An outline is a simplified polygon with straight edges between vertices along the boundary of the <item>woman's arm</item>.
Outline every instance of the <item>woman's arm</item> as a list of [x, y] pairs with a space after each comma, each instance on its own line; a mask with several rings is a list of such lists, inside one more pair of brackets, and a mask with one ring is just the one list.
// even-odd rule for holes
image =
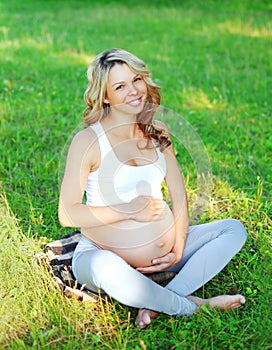
[[[97, 138], [93, 131], [89, 129], [85, 129], [77, 134], [74, 138], [70, 146], [67, 158], [66, 166], [60, 192], [59, 205], [59, 220], [61, 224], [66, 227], [92, 227], [105, 225], [124, 220], [149, 221], [158, 220], [163, 211], [163, 205], [162, 201], [143, 196], [135, 199], [129, 203], [125, 203], [120, 205], [100, 207], [89, 206], [82, 204], [82, 200], [89, 173], [99, 167], [100, 159], [99, 143], [97, 142]], [[109, 173], [112, 171], [109, 168]]]
[[182, 257], [187, 235], [189, 219], [188, 214], [188, 209], [187, 196], [183, 178], [178, 165], [173, 147], [169, 146], [164, 152], [167, 165], [167, 171], [165, 179], [170, 195], [172, 203], [172, 212], [174, 217], [175, 231], [175, 242], [171, 252], [160, 258], [153, 259], [152, 264], [154, 265], [144, 268], [138, 268], [139, 271], [143, 273], [152, 273], [161, 271], [166, 269], [179, 262]]
[[[174, 217], [175, 225], [175, 243], [172, 252], [174, 252], [176, 256], [176, 262], [180, 261], [182, 257], [188, 231], [189, 220], [188, 207], [187, 194], [183, 178], [176, 157], [175, 151], [172, 144], [164, 151], [167, 167], [167, 171], [165, 179], [168, 188], [172, 203], [172, 212]], [[165, 125], [161, 122], [159, 122], [160, 126], [167, 132], [169, 139], [171, 139], [170, 133]]]
[[185, 243], [188, 231], [189, 218], [188, 213], [188, 208], [187, 195], [184, 183], [174, 151], [172, 147], [171, 147], [165, 151], [165, 155], [167, 163], [167, 172], [165, 180], [171, 197], [172, 205], [172, 212], [174, 217], [175, 223], [175, 243], [172, 251], [176, 254], [176, 262], [180, 261], [182, 257]]

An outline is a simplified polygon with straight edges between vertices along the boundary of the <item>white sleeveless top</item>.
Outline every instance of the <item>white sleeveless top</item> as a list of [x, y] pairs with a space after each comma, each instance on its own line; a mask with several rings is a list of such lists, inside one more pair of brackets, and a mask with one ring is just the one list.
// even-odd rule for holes
[[115, 205], [129, 202], [140, 195], [151, 196], [155, 198], [162, 199], [161, 185], [166, 173], [166, 163], [164, 154], [157, 148], [157, 160], [149, 164], [138, 166], [133, 166], [122, 163], [117, 157], [100, 122], [97, 122], [89, 127], [97, 134], [100, 150], [100, 156], [101, 160], [99, 168], [95, 171], [89, 174], [86, 186], [86, 204], [92, 206], [104, 206]]

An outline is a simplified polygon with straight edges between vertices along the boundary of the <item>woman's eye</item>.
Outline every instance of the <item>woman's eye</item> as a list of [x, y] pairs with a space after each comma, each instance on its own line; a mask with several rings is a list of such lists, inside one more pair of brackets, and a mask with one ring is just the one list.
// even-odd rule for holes
[[143, 79], [140, 77], [136, 77], [134, 80], [134, 82], [141, 81]]
[[123, 88], [123, 85], [118, 85], [116, 88], [116, 90], [119, 90]]

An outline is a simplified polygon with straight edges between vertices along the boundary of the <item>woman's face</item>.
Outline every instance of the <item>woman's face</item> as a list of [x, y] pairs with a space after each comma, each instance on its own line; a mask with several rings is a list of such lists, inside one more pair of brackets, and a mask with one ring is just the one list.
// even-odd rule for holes
[[117, 64], [110, 69], [107, 88], [106, 98], [104, 102], [109, 104], [113, 110], [117, 110], [122, 113], [133, 114], [135, 115], [141, 112], [144, 106], [147, 96], [147, 86], [145, 82], [141, 76], [131, 71], [127, 64]]

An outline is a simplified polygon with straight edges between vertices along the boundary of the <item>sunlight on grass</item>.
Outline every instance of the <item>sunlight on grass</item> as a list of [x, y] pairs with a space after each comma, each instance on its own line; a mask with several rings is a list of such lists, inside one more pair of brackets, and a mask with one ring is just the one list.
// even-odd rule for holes
[[[0, 119], [1, 123], [5, 118], [9, 117], [7, 115], [7, 107], [5, 102], [4, 104], [1, 100], [0, 102]], [[9, 81], [5, 81], [7, 85], [10, 85], [10, 82]]]
[[0, 34], [1, 32], [6, 40], [7, 40], [8, 33], [10, 32], [10, 28], [9, 27], [1, 26], [0, 29]]
[[126, 321], [121, 320], [116, 308], [110, 300], [104, 300], [97, 303], [81, 303], [73, 299], [69, 299], [63, 296], [57, 287], [45, 266], [38, 265], [34, 257], [34, 253], [41, 250], [43, 240], [37, 241], [26, 237], [18, 227], [16, 219], [9, 209], [6, 197], [2, 194], [0, 198], [0, 262], [1, 266], [0, 273], [1, 284], [0, 289], [0, 344], [15, 344], [15, 348], [25, 349], [25, 343], [21, 337], [28, 338], [27, 343], [34, 347], [49, 346], [53, 349], [53, 344], [65, 343], [68, 347], [73, 348], [72, 342], [74, 338], [83, 339], [91, 333], [93, 343], [101, 344], [105, 341], [112, 344], [113, 348], [117, 348], [125, 342], [124, 335], [130, 326], [130, 313]]
[[[29, 37], [18, 39], [12, 40], [6, 40], [0, 43], [0, 50], [2, 50], [2, 54], [0, 51], [0, 58], [7, 59], [5, 50], [9, 49], [14, 50], [14, 54], [13, 59], [17, 61], [17, 57], [15, 51], [22, 49], [34, 49], [38, 51], [43, 52], [48, 56], [52, 50], [52, 39], [49, 35], [45, 37], [47, 41], [42, 40], [34, 40]], [[71, 61], [78, 65], [82, 65], [87, 66], [93, 59], [95, 55], [90, 55], [79, 51], [72, 48], [63, 51], [51, 53], [53, 59], [59, 59]]]
[[158, 54], [157, 53], [155, 57], [156, 57], [160, 62], [171, 63], [171, 58], [164, 55]]
[[13, 338], [21, 334], [25, 334], [31, 325], [41, 326], [47, 324], [47, 307], [44, 301], [45, 296], [48, 291], [53, 292], [54, 289], [56, 294], [56, 288], [51, 288], [50, 289], [49, 277], [33, 262], [33, 254], [37, 247], [32, 240], [25, 238], [17, 225], [15, 218], [9, 210], [5, 197], [2, 194], [0, 206], [0, 223], [1, 227], [0, 240], [0, 248], [1, 252], [0, 257], [1, 270], [0, 275], [1, 280], [0, 293], [1, 300], [0, 307], [0, 343], [6, 339]]
[[239, 20], [234, 21], [228, 20], [224, 22], [220, 23], [216, 23], [215, 26], [208, 24], [202, 25], [201, 31], [193, 29], [192, 28], [192, 32], [199, 35], [211, 35], [217, 33], [223, 35], [227, 33], [231, 34], [235, 36], [239, 35], [241, 36], [255, 38], [271, 39], [272, 35], [272, 28], [271, 24], [264, 26], [265, 25], [254, 26], [253, 18], [251, 21], [250, 19], [246, 22]]
[[25, 237], [17, 225], [16, 219], [10, 211], [4, 195], [0, 197], [0, 223], [1, 227], [0, 240], [0, 248], [1, 252], [0, 257], [1, 268], [0, 276], [1, 280], [0, 293], [1, 300], [0, 307], [0, 344], [6, 340], [11, 339], [26, 333], [31, 330], [37, 330], [46, 326], [50, 318], [49, 311], [64, 306], [60, 293], [56, 286], [52, 282], [52, 280], [47, 271], [37, 265], [33, 257], [34, 252], [40, 249], [39, 245], [32, 240]]
[[[183, 90], [182, 92], [183, 106], [188, 109], [199, 110], [209, 109], [212, 110], [221, 110], [225, 109], [226, 105], [221, 99], [221, 96], [219, 96], [219, 99], [215, 99], [211, 100], [203, 90], [194, 88], [193, 87], [189, 87], [189, 88]], [[214, 90], [217, 91], [216, 87]]]
[[89, 65], [93, 59], [94, 59], [95, 55], [89, 55], [78, 51], [71, 48], [65, 51], [58, 52], [55, 56], [64, 59], [72, 60], [81, 65]]
[[271, 210], [271, 204], [268, 202], [262, 201], [262, 182], [259, 178], [256, 187], [256, 192], [253, 198], [249, 198], [246, 194], [238, 190], [233, 189], [228, 182], [221, 181], [217, 178], [214, 178], [214, 188], [212, 189], [209, 201], [209, 206], [202, 217], [202, 221], [210, 221], [222, 219], [228, 217], [240, 220], [245, 226], [250, 236], [258, 247], [260, 253], [264, 256], [271, 259], [272, 257], [272, 221], [268, 211]]
[[238, 35], [256, 38], [263, 38], [272, 40], [271, 39], [272, 35], [271, 30], [271, 26], [268, 30], [267, 26], [262, 26], [258, 28], [252, 26], [250, 22], [246, 23], [238, 22], [227, 21], [223, 23], [219, 23], [217, 26], [219, 30], [223, 33], [227, 32], [234, 35]]
[[[18, 50], [21, 48], [34, 48], [37, 50], [43, 51], [44, 50], [48, 50], [49, 47], [48, 42], [38, 41], [31, 38], [19, 38], [21, 39], [10, 40], [6, 40], [2, 42], [0, 42], [0, 49], [2, 50], [9, 49], [13, 49]], [[4, 52], [2, 52], [2, 56], [4, 57], [5, 56]]]

